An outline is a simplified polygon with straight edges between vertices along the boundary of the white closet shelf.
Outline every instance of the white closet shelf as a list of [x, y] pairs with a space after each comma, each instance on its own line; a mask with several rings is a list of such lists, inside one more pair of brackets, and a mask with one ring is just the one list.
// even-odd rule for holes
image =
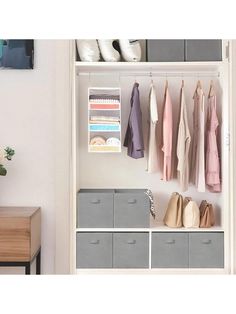
[[218, 71], [219, 67], [223, 65], [223, 61], [217, 62], [82, 62], [78, 61], [75, 63], [77, 71], [81, 74], [88, 72], [111, 72], [118, 71], [116, 72], [139, 71], [144, 72], [161, 71], [168, 72], [168, 68], [171, 72], [184, 70], [185, 72], [188, 71], [200, 72], [205, 71], [209, 72], [214, 71]]
[[222, 227], [218, 226], [214, 226], [210, 228], [183, 228], [185, 227], [179, 228], [170, 228], [166, 226], [162, 225], [161, 225], [157, 227], [145, 228], [76, 228], [76, 232], [222, 232], [224, 231]]

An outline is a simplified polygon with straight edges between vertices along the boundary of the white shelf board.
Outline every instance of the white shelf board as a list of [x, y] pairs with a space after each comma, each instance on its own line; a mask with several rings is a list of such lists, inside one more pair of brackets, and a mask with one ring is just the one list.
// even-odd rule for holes
[[157, 227], [147, 228], [76, 228], [76, 232], [222, 232], [224, 231], [222, 227], [218, 226], [214, 226], [210, 228], [183, 228], [185, 227], [179, 228], [170, 228], [166, 226], [162, 225], [161, 225]]
[[76, 61], [75, 66], [79, 73], [96, 72], [112, 72], [116, 72], [142, 71], [146, 72], [159, 71], [165, 71], [165, 72], [169, 69], [170, 72], [179, 71], [183, 70], [186, 71], [192, 71], [196, 72], [200, 71], [218, 71], [223, 64], [223, 62], [163, 62], [84, 62]]
[[220, 274], [224, 275], [225, 274], [229, 274], [227, 270], [223, 268], [154, 268], [150, 269], [150, 268], [137, 269], [131, 268], [127, 269], [121, 268], [96, 268], [77, 268], [76, 270], [76, 274], [78, 275], [89, 274], [118, 274], [116, 275], [123, 274], [146, 274], [144, 275], [163, 274], [161, 275], [169, 274], [167, 275], [173, 274], [177, 275], [177, 274], [181, 275], [186, 274], [192, 275], [197, 274], [218, 275]]

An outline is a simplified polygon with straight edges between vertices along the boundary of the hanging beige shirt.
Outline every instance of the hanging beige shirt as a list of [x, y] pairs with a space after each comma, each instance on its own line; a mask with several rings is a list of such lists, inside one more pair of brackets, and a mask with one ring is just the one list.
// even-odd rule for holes
[[163, 126], [162, 124], [163, 129], [162, 133], [163, 141], [162, 152], [163, 150], [163, 180], [168, 182], [171, 178], [172, 169], [171, 171], [172, 161], [172, 141], [173, 123], [172, 108], [172, 104], [169, 92], [168, 86], [166, 86], [165, 94], [164, 98], [163, 115]]
[[158, 119], [158, 112], [156, 94], [155, 88], [153, 84], [152, 84], [150, 89], [149, 98], [149, 135], [148, 146], [149, 144], [148, 151], [148, 162], [147, 169], [148, 173], [150, 173], [157, 172], [158, 168], [157, 146], [157, 141], [156, 130]]
[[182, 86], [180, 94], [180, 115], [178, 131], [177, 146], [177, 156], [178, 160], [177, 169], [178, 178], [180, 185], [182, 191], [186, 191], [188, 189], [189, 177], [189, 151], [191, 139], [188, 123], [187, 111], [184, 92], [184, 88]]
[[193, 125], [193, 145], [192, 154], [191, 175], [193, 183], [195, 184], [199, 192], [205, 192], [205, 97], [202, 88], [198, 87], [195, 92], [193, 97], [194, 101]]

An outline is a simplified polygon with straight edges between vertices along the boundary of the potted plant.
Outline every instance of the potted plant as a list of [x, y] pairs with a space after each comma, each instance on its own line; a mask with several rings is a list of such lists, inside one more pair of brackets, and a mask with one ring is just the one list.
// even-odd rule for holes
[[6, 167], [5, 169], [4, 164], [6, 160], [8, 161], [12, 160], [12, 158], [15, 153], [15, 152], [12, 148], [8, 147], [4, 148], [6, 149], [0, 149], [0, 176], [6, 176], [7, 172]]

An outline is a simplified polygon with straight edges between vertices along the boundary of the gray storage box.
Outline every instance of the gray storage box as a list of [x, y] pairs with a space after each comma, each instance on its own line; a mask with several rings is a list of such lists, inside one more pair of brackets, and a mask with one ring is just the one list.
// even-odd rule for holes
[[210, 232], [203, 232], [199, 233], [189, 233], [189, 268], [224, 268], [224, 236], [223, 232], [214, 233]]
[[184, 42], [184, 40], [157, 40], [149, 39], [151, 40], [147, 40], [147, 61], [150, 62], [177, 62], [184, 61], [185, 54], [184, 51], [185, 47]]
[[121, 189], [115, 190], [114, 201], [114, 228], [134, 228], [149, 227], [150, 223], [150, 201], [147, 195], [143, 192], [147, 191], [143, 189]]
[[186, 40], [185, 43], [185, 57], [186, 61], [222, 61], [222, 40]]
[[166, 232], [160, 233], [152, 233], [152, 241], [151, 268], [188, 268], [189, 264], [188, 252], [188, 233], [182, 233], [178, 232], [174, 233], [170, 232]]
[[81, 189], [78, 194], [77, 207], [77, 227], [84, 228], [113, 228], [113, 204], [114, 190], [110, 189]]
[[76, 233], [76, 268], [112, 268], [112, 233], [82, 233]]
[[113, 268], [148, 268], [149, 264], [149, 233], [113, 233]]

